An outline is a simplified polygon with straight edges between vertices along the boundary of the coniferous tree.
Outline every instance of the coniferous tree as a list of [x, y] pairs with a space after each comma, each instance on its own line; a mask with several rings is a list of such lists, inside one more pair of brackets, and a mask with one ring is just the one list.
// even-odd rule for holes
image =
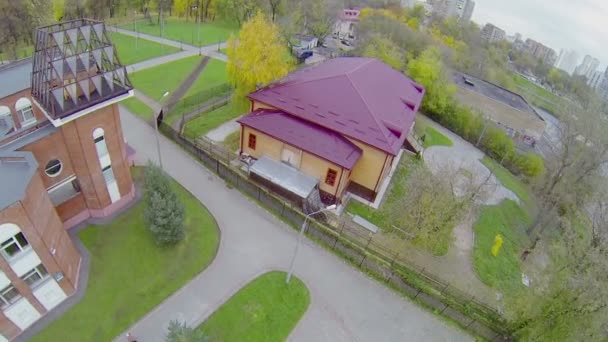
[[171, 189], [168, 177], [160, 168], [155, 165], [149, 164], [145, 173], [145, 198], [146, 206], [144, 210], [144, 216], [149, 228], [158, 244], [163, 245], [176, 243], [183, 239], [185, 234], [183, 225], [184, 217], [184, 207], [174, 191]]

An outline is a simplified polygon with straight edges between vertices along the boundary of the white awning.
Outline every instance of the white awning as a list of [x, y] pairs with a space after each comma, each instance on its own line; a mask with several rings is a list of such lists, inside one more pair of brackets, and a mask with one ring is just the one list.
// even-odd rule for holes
[[284, 163], [276, 161], [264, 156], [261, 157], [261, 158], [254, 162], [249, 171], [260, 177], [304, 199], [306, 199], [316, 187], [318, 183], [317, 179], [311, 176], [307, 175], [292, 167]]

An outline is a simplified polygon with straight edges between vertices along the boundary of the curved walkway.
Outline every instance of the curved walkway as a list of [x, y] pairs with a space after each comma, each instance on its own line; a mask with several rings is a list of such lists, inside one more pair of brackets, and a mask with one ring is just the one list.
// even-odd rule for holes
[[[212, 212], [220, 226], [222, 237], [217, 257], [208, 268], [129, 329], [142, 342], [163, 342], [168, 322], [173, 319], [179, 319], [193, 326], [202, 322], [234, 293], [255, 276], [268, 270], [284, 270], [288, 267], [296, 240], [297, 233], [238, 192], [231, 188], [165, 137], [161, 137], [161, 150], [166, 171], [186, 188]], [[391, 341], [404, 340], [445, 341], [471, 341], [471, 337], [371, 279], [305, 238], [296, 262], [295, 274], [305, 282], [311, 293], [311, 306], [289, 338], [294, 341]], [[144, 122], [121, 108], [123, 127], [130, 127], [124, 132], [129, 144], [137, 150], [137, 164], [145, 163], [149, 159], [156, 160], [156, 148], [154, 142], [154, 130]], [[124, 333], [115, 341], [125, 341]]]

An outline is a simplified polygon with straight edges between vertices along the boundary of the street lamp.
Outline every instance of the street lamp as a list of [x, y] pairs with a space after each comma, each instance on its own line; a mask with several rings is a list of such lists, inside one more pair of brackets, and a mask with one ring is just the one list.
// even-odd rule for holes
[[303, 236], [307, 221], [310, 216], [326, 211], [335, 209], [337, 205], [333, 204], [329, 206], [312, 213], [306, 215], [298, 236], [295, 248], [294, 253], [291, 260], [289, 270], [286, 279], [286, 283], [289, 283], [292, 275], [296, 257], [298, 252], [299, 247], [302, 236]]
[[198, 5], [195, 5], [191, 7], [191, 9], [196, 10], [197, 16], [197, 43], [199, 47], [199, 57], [201, 54], [200, 33], [200, 26], [201, 18], [199, 9]]
[[[158, 157], [159, 165], [162, 171], [163, 167], [161, 155], [160, 142], [158, 127], [159, 125], [159, 118], [161, 118], [162, 120], [163, 112], [162, 107], [154, 123], [155, 129], [156, 140]], [[165, 91], [161, 97], [161, 99], [169, 95], [169, 91]]]

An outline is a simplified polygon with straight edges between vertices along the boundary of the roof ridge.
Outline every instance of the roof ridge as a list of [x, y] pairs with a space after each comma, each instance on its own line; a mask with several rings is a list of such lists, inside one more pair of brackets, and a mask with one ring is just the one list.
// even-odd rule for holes
[[366, 62], [362, 63], [355, 68], [345, 73], [347, 75], [349, 75], [354, 72], [357, 71], [368, 64], [369, 64], [375, 61], [375, 59], [373, 58], [362, 57], [358, 57], [358, 59], [364, 60]]
[[[346, 73], [345, 75], [349, 81], [349, 82], [355, 91], [359, 96], [359, 97], [363, 102], [368, 113], [372, 118], [377, 125], [381, 128], [384, 128], [386, 131], [390, 131], [388, 129], [384, 123], [381, 123], [378, 119], [373, 113], [367, 101], [361, 93], [353, 81], [350, 76], [350, 73]], [[380, 129], [384, 138], [386, 139], [386, 144], [390, 145], [388, 138], [384, 132]], [[370, 59], [371, 62], [374, 59]], [[367, 64], [369, 63], [365, 63], [365, 65]]]

